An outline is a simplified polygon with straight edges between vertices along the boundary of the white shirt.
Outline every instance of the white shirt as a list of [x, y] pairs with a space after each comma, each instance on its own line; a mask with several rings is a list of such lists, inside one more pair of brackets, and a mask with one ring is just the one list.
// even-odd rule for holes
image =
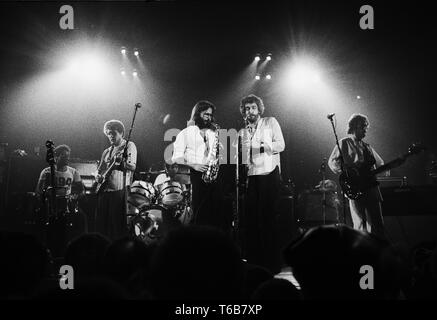
[[[71, 194], [72, 183], [81, 182], [81, 178], [79, 173], [76, 169], [66, 165], [65, 171], [59, 171], [55, 168], [56, 192], [56, 196], [67, 196]], [[46, 167], [41, 173], [38, 181], [37, 188], [37, 193], [42, 193], [44, 189], [46, 189], [50, 184], [51, 167]]]
[[[101, 161], [97, 172], [101, 173], [106, 170], [113, 160], [115, 155], [122, 152], [127, 141], [123, 139], [122, 143], [117, 147], [112, 146], [108, 148], [103, 151]], [[123, 171], [117, 170], [113, 170], [108, 180], [108, 184], [104, 191], [117, 191], [123, 189]], [[134, 143], [130, 141], [127, 147], [127, 163], [135, 166], [137, 159], [137, 149]], [[132, 184], [133, 172], [127, 169], [126, 176], [126, 186]]]
[[[382, 166], [384, 162], [377, 152], [368, 144], [362, 141], [358, 141], [352, 137], [347, 137], [340, 140], [339, 144], [342, 150], [345, 166], [358, 166], [364, 163], [364, 149], [367, 148], [371, 153], [375, 159], [376, 163], [376, 167]], [[340, 154], [337, 146], [335, 146], [329, 158], [328, 164], [330, 168], [333, 172], [337, 174], [341, 173]]]
[[[272, 172], [278, 166], [280, 171], [280, 152], [284, 151], [285, 147], [285, 143], [281, 129], [279, 124], [274, 117], [267, 117], [265, 118], [260, 118], [255, 127], [251, 129], [244, 129], [239, 132], [243, 131], [243, 156], [247, 152], [247, 159], [243, 159], [243, 163], [248, 163], [248, 176], [259, 175], [266, 175]], [[259, 147], [264, 146], [264, 152], [260, 152]], [[253, 148], [251, 153], [249, 145]]]
[[173, 148], [172, 163], [185, 164], [183, 163], [198, 164], [207, 164], [210, 151], [214, 146], [215, 135], [214, 131], [207, 129], [203, 138], [200, 128], [194, 125], [183, 129], [177, 136], [175, 141], [173, 144]]

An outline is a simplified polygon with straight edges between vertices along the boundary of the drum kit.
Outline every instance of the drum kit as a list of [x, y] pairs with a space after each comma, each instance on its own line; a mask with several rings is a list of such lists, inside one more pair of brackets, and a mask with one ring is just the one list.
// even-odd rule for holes
[[87, 232], [87, 221], [86, 217], [79, 207], [79, 198], [77, 194], [67, 194], [67, 187], [56, 187], [56, 197], [51, 200], [52, 188], [48, 187], [43, 194], [28, 192], [23, 196], [20, 204], [19, 199], [14, 199], [16, 204], [13, 209], [21, 219], [26, 231], [36, 235], [50, 250], [54, 257], [62, 256], [68, 242], [83, 233]]
[[332, 180], [323, 180], [316, 186], [314, 188], [305, 190], [298, 195], [298, 203], [300, 215], [299, 221], [301, 226], [310, 227], [320, 225], [340, 223], [341, 202], [337, 192], [337, 184]]
[[300, 228], [309, 228], [315, 226], [329, 224], [341, 223], [341, 213], [343, 204], [337, 191], [338, 189], [337, 184], [334, 180], [326, 179], [326, 158], [324, 158], [319, 171], [323, 179], [315, 186], [313, 188], [307, 189], [300, 193], [298, 197], [298, 209], [300, 217], [297, 222]]
[[127, 197], [127, 220], [129, 233], [148, 244], [157, 242], [171, 230], [188, 224], [192, 221], [193, 213], [191, 206], [191, 184], [189, 184], [189, 173], [178, 170], [175, 172], [174, 168], [167, 167], [163, 170], [143, 172], [140, 173], [144, 180], [135, 180], [131, 185]]

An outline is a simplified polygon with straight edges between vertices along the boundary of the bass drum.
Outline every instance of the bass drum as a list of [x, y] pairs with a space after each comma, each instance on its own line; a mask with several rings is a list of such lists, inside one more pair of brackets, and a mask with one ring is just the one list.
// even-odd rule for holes
[[174, 215], [174, 211], [159, 206], [155, 206], [152, 208], [144, 210], [135, 215], [128, 216], [128, 224], [130, 233], [147, 244], [151, 244], [156, 243], [164, 237], [169, 231], [182, 226], [180, 219]]
[[310, 190], [307, 190], [299, 194], [298, 199], [298, 225], [305, 227], [311, 227], [326, 224], [330, 224], [339, 223], [339, 218], [341, 203], [336, 192], [325, 192], [326, 202], [324, 213], [323, 212], [323, 192]]

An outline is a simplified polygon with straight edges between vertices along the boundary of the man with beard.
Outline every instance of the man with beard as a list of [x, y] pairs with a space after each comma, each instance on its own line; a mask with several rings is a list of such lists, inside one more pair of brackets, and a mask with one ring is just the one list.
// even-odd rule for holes
[[207, 184], [202, 178], [203, 173], [207, 171], [210, 151], [216, 148], [215, 141], [216, 129], [214, 125], [215, 120], [214, 115], [216, 108], [211, 102], [203, 100], [196, 103], [193, 109], [191, 118], [188, 124], [187, 128], [183, 129], [177, 136], [173, 146], [174, 148], [171, 162], [180, 165], [185, 165], [191, 168], [192, 202], [192, 206], [194, 214], [193, 223], [199, 225], [208, 225], [223, 229], [225, 221], [221, 210], [223, 202], [223, 194], [220, 171], [216, 180]]
[[282, 132], [278, 122], [274, 117], [262, 117], [265, 109], [262, 99], [252, 94], [242, 98], [240, 106], [240, 112], [246, 123], [246, 127], [243, 131], [243, 151], [247, 156], [247, 188], [245, 210], [242, 223], [244, 231], [243, 252], [248, 262], [268, 268], [271, 272], [276, 273], [280, 271], [280, 254], [275, 234], [275, 210], [280, 192], [280, 152], [284, 151], [285, 144]]

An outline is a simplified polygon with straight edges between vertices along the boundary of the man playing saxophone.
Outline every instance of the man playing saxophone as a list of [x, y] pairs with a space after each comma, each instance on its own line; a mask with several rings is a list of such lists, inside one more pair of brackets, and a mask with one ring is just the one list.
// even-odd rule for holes
[[199, 225], [207, 225], [216, 227], [221, 229], [225, 229], [225, 221], [222, 208], [223, 202], [223, 187], [219, 169], [218, 156], [218, 137], [219, 133], [214, 116], [216, 107], [210, 102], [205, 100], [201, 100], [195, 104], [188, 126], [178, 134], [173, 145], [173, 154], [171, 160], [173, 164], [185, 165], [191, 168], [192, 202], [192, 206], [194, 215], [193, 219], [193, 223]]

